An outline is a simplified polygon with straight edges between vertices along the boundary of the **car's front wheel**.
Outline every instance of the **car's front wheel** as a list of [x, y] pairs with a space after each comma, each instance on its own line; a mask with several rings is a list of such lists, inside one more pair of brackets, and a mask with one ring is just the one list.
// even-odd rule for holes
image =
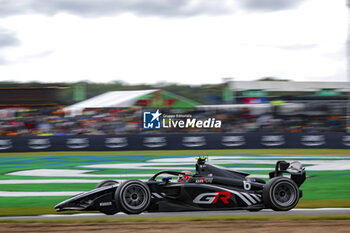
[[109, 186], [113, 185], [118, 184], [118, 182], [114, 180], [105, 180], [103, 181], [102, 181], [95, 186], [95, 188], [106, 187], [104, 186]]
[[151, 195], [150, 191], [148, 187], [144, 182], [137, 180], [128, 180], [120, 185], [117, 189], [115, 195], [116, 195], [115, 199], [118, 207], [124, 212], [128, 214], [139, 214], [146, 210], [149, 205], [151, 199]]
[[[105, 187], [107, 186], [111, 186], [117, 184], [118, 184], [118, 182], [114, 180], [104, 180], [97, 184], [95, 188]], [[98, 210], [102, 213], [108, 215], [113, 215], [119, 212], [119, 211], [116, 207], [116, 205], [113, 205], [114, 208], [105, 208]]]
[[299, 191], [298, 187], [294, 181], [288, 178], [284, 177], [275, 177], [267, 182], [263, 189], [263, 199], [265, 206], [274, 210], [279, 211], [287, 211], [295, 207], [299, 200]]

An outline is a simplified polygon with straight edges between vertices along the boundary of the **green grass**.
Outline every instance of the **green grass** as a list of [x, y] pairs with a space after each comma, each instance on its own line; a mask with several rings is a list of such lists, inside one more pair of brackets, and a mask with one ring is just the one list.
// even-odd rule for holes
[[350, 199], [350, 170], [344, 171], [337, 171], [307, 172], [307, 176], [308, 175], [312, 177], [307, 178], [303, 185], [300, 187], [303, 191], [303, 196], [302, 200], [315, 200], [338, 199]]
[[6, 197], [0, 198], [0, 215], [3, 214], [3, 209], [10, 208], [18, 208], [18, 213], [23, 213], [20, 208], [26, 208], [41, 207], [39, 208], [40, 210], [42, 206], [46, 211], [46, 207], [51, 206], [51, 212], [49, 213], [53, 213], [54, 211], [53, 207], [60, 202], [61, 202], [69, 198], [68, 196], [46, 196], [44, 197]]
[[3, 191], [55, 191], [82, 191], [94, 189], [93, 188], [97, 185], [93, 183], [61, 183], [59, 184], [0, 184], [0, 190]]
[[[67, 214], [67, 213], [71, 214], [78, 213], [82, 213], [80, 212], [73, 211], [65, 212], [57, 212], [55, 211], [53, 206], [34, 206], [32, 207], [25, 207], [5, 208], [0, 208], [0, 216], [31, 216], [35, 215], [52, 214]], [[92, 211], [91, 213], [97, 213]]]
[[350, 198], [348, 199], [336, 199], [318, 200], [300, 200], [296, 208], [331, 208], [329, 207], [336, 208], [350, 208]]
[[61, 219], [51, 219], [29, 220], [0, 220], [0, 223], [56, 223], [60, 224], [69, 223], [97, 223], [120, 222], [172, 222], [213, 221], [218, 221], [222, 222], [235, 221], [247, 220], [252, 221], [265, 221], [278, 220], [301, 221], [308, 221], [312, 220], [316, 221], [331, 220], [350, 220], [350, 215], [266, 215], [262, 216], [258, 215], [256, 216], [189, 216], [167, 217], [134, 217], [112, 218], [83, 218]]

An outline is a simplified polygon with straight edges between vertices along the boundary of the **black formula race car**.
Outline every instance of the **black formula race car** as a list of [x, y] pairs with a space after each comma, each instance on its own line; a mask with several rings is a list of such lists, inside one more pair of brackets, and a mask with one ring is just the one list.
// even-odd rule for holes
[[[184, 172], [168, 171], [161, 171], [157, 173], [145, 182], [138, 180], [128, 180], [122, 183], [112, 180], [107, 180], [98, 184], [95, 189], [74, 196], [54, 206], [56, 211], [76, 210], [85, 211], [99, 211], [108, 215], [111, 215], [121, 211], [128, 214], [139, 214], [145, 211], [152, 212], [195, 211], [222, 210], [232, 210], [241, 209], [253, 211], [257, 211], [265, 208], [269, 208], [278, 211], [287, 211], [295, 207], [302, 196], [302, 192], [299, 188], [306, 178], [305, 168], [298, 162], [289, 163], [285, 161], [277, 161], [275, 170], [269, 173], [270, 179], [266, 182], [261, 178], [248, 177], [248, 173], [230, 170], [222, 167], [208, 164], [205, 157], [197, 158], [196, 174], [189, 174]], [[177, 176], [185, 179], [175, 182], [171, 181], [172, 176]], [[162, 175], [162, 179], [156, 179]]]

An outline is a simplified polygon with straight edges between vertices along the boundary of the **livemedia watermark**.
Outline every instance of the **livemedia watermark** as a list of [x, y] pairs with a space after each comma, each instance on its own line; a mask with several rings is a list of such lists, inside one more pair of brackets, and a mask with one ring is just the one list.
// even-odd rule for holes
[[172, 128], [221, 128], [222, 124], [221, 120], [218, 120], [214, 118], [200, 119], [195, 118], [190, 114], [162, 114], [158, 109], [155, 111], [147, 111], [143, 112], [143, 129], [149, 129]]

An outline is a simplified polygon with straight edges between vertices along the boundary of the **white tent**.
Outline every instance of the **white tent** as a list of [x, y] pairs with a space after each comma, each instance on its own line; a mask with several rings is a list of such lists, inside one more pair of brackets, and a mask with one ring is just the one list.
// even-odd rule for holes
[[203, 110], [237, 110], [245, 108], [251, 109], [250, 110], [253, 115], [257, 115], [273, 111], [270, 104], [222, 104], [220, 105], [201, 105], [197, 106], [198, 109]]
[[[232, 104], [212, 105], [201, 105], [197, 106], [198, 109], [205, 110], [237, 110], [245, 108], [248, 108], [253, 115], [259, 115], [265, 113], [270, 113], [273, 111], [272, 108], [273, 107], [270, 103], [267, 103], [263, 104]], [[294, 112], [302, 111], [304, 109], [305, 105], [306, 104], [300, 103], [284, 103], [279, 109], [279, 113], [286, 114]]]
[[134, 106], [139, 97], [158, 91], [160, 89], [155, 89], [151, 90], [146, 90], [124, 91], [113, 91], [107, 92], [102, 94], [80, 102], [64, 108], [64, 111], [70, 113], [70, 115], [80, 115], [84, 109], [89, 108], [118, 108], [129, 107]]

